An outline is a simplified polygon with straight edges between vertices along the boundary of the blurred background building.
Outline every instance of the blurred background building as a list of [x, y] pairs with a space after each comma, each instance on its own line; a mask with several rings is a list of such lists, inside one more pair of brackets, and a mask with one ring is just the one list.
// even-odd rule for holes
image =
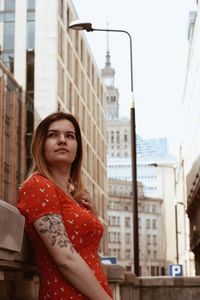
[[189, 22], [189, 32], [188, 36], [189, 44], [189, 53], [188, 58], [187, 73], [185, 82], [185, 86], [182, 104], [183, 110], [183, 116], [184, 120], [183, 124], [182, 147], [181, 159], [184, 178], [186, 185], [187, 212], [189, 217], [190, 225], [190, 250], [194, 253], [196, 274], [200, 276], [200, 208], [200, 203], [199, 199], [200, 191], [200, 138], [199, 140], [200, 132], [200, 108], [199, 103], [200, 91], [200, 87], [199, 83], [200, 77], [199, 65], [200, 59], [200, 40], [199, 36], [200, 32], [200, 4], [199, 2], [197, 12], [191, 12]]

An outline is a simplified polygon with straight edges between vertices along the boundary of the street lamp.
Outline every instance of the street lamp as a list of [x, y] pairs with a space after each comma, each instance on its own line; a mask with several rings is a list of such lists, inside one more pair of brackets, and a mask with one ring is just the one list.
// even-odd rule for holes
[[147, 165], [151, 166], [165, 168], [169, 168], [173, 169], [173, 182], [174, 188], [175, 208], [175, 230], [176, 248], [176, 263], [179, 264], [179, 251], [178, 234], [178, 216], [177, 205], [180, 204], [184, 205], [185, 204], [181, 202], [177, 202], [176, 183], [177, 185], [176, 176], [176, 167], [173, 167], [175, 166], [168, 164], [164, 164], [150, 163]]
[[135, 107], [133, 91], [133, 71], [132, 48], [132, 39], [130, 33], [124, 30], [112, 29], [102, 29], [92, 28], [92, 24], [88, 22], [81, 22], [77, 20], [69, 24], [68, 28], [75, 30], [85, 30], [88, 32], [98, 31], [109, 32], [113, 32], [124, 33], [129, 36], [130, 50], [130, 63], [131, 85], [131, 90], [132, 102], [130, 110], [131, 130], [131, 148], [132, 170], [132, 194], [133, 200], [132, 198], [133, 216], [133, 236], [134, 258], [134, 272], [138, 277], [140, 272], [139, 269], [139, 248], [138, 225], [138, 208], [137, 185], [137, 174], [136, 151], [136, 145], [135, 112]]

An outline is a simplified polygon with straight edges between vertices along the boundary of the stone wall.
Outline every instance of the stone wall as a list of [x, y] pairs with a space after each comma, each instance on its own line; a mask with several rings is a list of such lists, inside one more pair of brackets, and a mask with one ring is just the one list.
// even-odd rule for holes
[[110, 266], [110, 271], [106, 270], [108, 277], [109, 281], [113, 289], [114, 299], [117, 300], [200, 300], [200, 276], [190, 277], [170, 277], [166, 276], [158, 277], [137, 277], [131, 272], [127, 273], [126, 274], [121, 266]]
[[169, 277], [165, 276], [161, 277], [146, 277], [133, 278], [130, 280], [131, 275], [130, 274], [127, 276], [125, 276], [125, 281], [121, 284], [120, 288], [121, 296], [120, 300], [158, 300], [156, 299], [163, 300], [196, 300], [200, 299], [200, 277]]
[[32, 253], [29, 242], [24, 233], [24, 218], [15, 207], [9, 204], [4, 201], [0, 200], [0, 270], [0, 300], [38, 300], [38, 278], [37, 269], [34, 262]]

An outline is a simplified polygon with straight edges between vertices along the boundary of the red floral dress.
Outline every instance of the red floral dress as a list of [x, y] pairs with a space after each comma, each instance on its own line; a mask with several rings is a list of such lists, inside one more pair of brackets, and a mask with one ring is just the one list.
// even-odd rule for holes
[[87, 298], [83, 295], [66, 280], [60, 272], [52, 258], [49, 254], [39, 235], [33, 225], [35, 220], [47, 214], [58, 214], [62, 215], [66, 230], [73, 246], [79, 254], [87, 263], [102, 286], [112, 298], [112, 294], [109, 285], [98, 258], [98, 246], [103, 233], [103, 227], [99, 220], [88, 210], [80, 206], [79, 204], [69, 197], [52, 182], [39, 174], [35, 174], [22, 185], [19, 194], [18, 208], [25, 217], [25, 230], [31, 240], [40, 272], [40, 283], [39, 300], [45, 300], [49, 299], [54, 300], [65, 300], [69, 299], [78, 300], [86, 300]]

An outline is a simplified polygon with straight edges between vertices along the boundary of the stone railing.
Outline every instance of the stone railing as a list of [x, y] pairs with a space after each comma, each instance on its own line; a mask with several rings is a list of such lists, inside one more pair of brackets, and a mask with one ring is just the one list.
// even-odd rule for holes
[[24, 216], [20, 215], [16, 207], [13, 206], [4, 201], [0, 200], [0, 217], [1, 215], [0, 222], [0, 258], [4, 260], [13, 261], [16, 253], [20, 252], [22, 244], [24, 227]]
[[133, 273], [129, 272], [124, 272], [124, 270], [121, 266], [117, 265], [113, 265], [109, 266], [106, 266], [105, 271], [112, 289], [115, 300], [200, 300], [200, 276], [192, 277], [170, 277], [166, 276], [158, 277], [136, 277]]
[[37, 300], [38, 288], [38, 284], [37, 269], [35, 266], [31, 249], [29, 246], [29, 242], [24, 233], [24, 218], [15, 207], [11, 205], [4, 201], [0, 200], [0, 300], [14, 300], [12, 299], [20, 300]]

